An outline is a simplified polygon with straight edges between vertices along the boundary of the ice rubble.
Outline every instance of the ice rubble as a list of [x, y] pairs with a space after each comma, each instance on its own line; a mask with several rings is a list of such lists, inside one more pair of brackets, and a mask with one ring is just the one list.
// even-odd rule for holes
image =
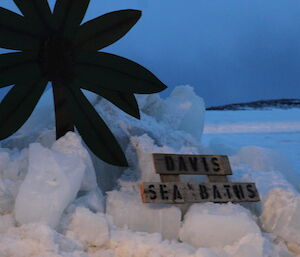
[[88, 208], [78, 207], [73, 214], [70, 221], [66, 235], [68, 237], [77, 240], [82, 243], [82, 245], [86, 248], [95, 246], [100, 247], [105, 245], [109, 240], [109, 230], [108, 223], [104, 214], [102, 213], [93, 213]]
[[261, 216], [261, 222], [263, 227], [267, 232], [272, 233], [280, 238], [284, 240], [289, 244], [291, 248], [295, 248], [298, 252], [300, 249], [300, 222], [299, 218], [300, 208], [300, 195], [295, 195], [294, 192], [278, 188], [271, 191], [266, 198], [263, 208], [263, 212]]
[[188, 243], [197, 248], [204, 247], [210, 248], [217, 247], [224, 247], [227, 245], [231, 245], [248, 234], [256, 233], [260, 233], [260, 230], [248, 210], [239, 205], [229, 204], [224, 205], [222, 204], [204, 203], [206, 204], [195, 204], [191, 206], [184, 218], [184, 222], [179, 232], [179, 236], [181, 240]]
[[[23, 183], [21, 185], [18, 194], [16, 198], [15, 209], [16, 220], [22, 224], [33, 222], [44, 222], [50, 226], [55, 227], [58, 223], [63, 211], [72, 200], [74, 200], [80, 188], [86, 167], [83, 162], [82, 159], [73, 154], [67, 154], [62, 151], [58, 151], [59, 147], [56, 146], [61, 143], [59, 139], [53, 146], [51, 150], [43, 147], [37, 143], [31, 144], [29, 148], [29, 161], [28, 172]], [[70, 140], [65, 144], [68, 145], [74, 140], [78, 141], [78, 137], [74, 134], [69, 133], [65, 136]]]
[[126, 227], [134, 231], [145, 231], [151, 233], [157, 232], [161, 233], [164, 238], [169, 239], [176, 239], [178, 235], [178, 231], [180, 227], [181, 221], [181, 213], [180, 209], [174, 206], [168, 206], [164, 208], [157, 206], [148, 206], [141, 203], [140, 196], [136, 192], [116, 191], [112, 191], [108, 193], [107, 204], [107, 214], [111, 216], [114, 224], [120, 227]]
[[[269, 257], [288, 257], [293, 255], [287, 250], [286, 245], [295, 253], [300, 254], [299, 247], [300, 222], [299, 215], [299, 194], [283, 177], [280, 169], [263, 166], [267, 162], [271, 164], [278, 163], [277, 158], [265, 149], [245, 148], [230, 157], [235, 175], [232, 179], [256, 182], [263, 201], [259, 204], [241, 205], [226, 204], [222, 205], [208, 203], [184, 206], [187, 212], [181, 222], [181, 210], [178, 206], [148, 205], [142, 204], [139, 195], [139, 181], [158, 181], [158, 176], [154, 173], [151, 152], [196, 153], [213, 153], [215, 149], [200, 147], [199, 142], [203, 130], [204, 108], [203, 100], [194, 93], [191, 87], [181, 85], [165, 101], [157, 95], [138, 96], [142, 120], [138, 121], [119, 110], [104, 99], [93, 98], [96, 108], [114, 132], [126, 153], [131, 166], [124, 171], [94, 159], [98, 182], [104, 177], [108, 177], [105, 182], [101, 182], [102, 189], [112, 188], [117, 176], [111, 173], [123, 174], [117, 184], [118, 188], [107, 193], [106, 200], [100, 190], [96, 188], [95, 170], [91, 160], [79, 137], [74, 133], [69, 133], [64, 137], [55, 142], [50, 118], [38, 126], [38, 130], [34, 129], [37, 118], [49, 117], [45, 104], [16, 136], [5, 141], [2, 146], [9, 147], [13, 146], [19, 149], [0, 148], [0, 256], [7, 257], [134, 257], [174, 256], [181, 257]], [[202, 180], [201, 176], [184, 176], [183, 180]], [[261, 162], [253, 162], [257, 157], [261, 158]], [[28, 149], [22, 147], [31, 142]], [[263, 233], [262, 229], [266, 230], [269, 234]]]

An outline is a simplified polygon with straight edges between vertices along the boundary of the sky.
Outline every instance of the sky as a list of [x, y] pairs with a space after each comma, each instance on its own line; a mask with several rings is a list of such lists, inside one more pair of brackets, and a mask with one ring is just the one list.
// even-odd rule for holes
[[[217, 105], [266, 99], [289, 98], [300, 98], [300, 0], [294, 0], [100, 0], [92, 0], [84, 21], [86, 21], [108, 12], [123, 9], [138, 9], [143, 11], [142, 17], [133, 29], [123, 38], [102, 51], [117, 54], [135, 61], [149, 69], [161, 79], [169, 87], [161, 96], [166, 97], [176, 85], [191, 85], [199, 95], [203, 97], [207, 107]], [[17, 11], [11, 0], [1, 0], [0, 6]], [[55, 0], [49, 0], [52, 7]]]

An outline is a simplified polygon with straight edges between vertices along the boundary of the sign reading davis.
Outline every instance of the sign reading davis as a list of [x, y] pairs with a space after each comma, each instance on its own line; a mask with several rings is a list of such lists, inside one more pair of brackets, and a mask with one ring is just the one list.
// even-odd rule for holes
[[144, 203], [159, 203], [170, 204], [204, 202], [216, 202], [220, 203], [231, 202], [253, 202], [260, 201], [258, 193], [256, 187], [254, 183], [190, 183], [178, 182], [158, 183], [160, 182], [153, 183], [144, 183], [141, 185], [142, 199]]
[[[161, 182], [145, 182], [141, 184], [141, 195], [144, 203], [151, 203], [174, 204], [184, 203], [207, 202], [225, 203], [228, 202], [255, 202], [260, 201], [258, 192], [254, 183], [246, 183], [228, 182], [227, 175], [231, 175], [232, 173], [228, 157], [223, 155], [192, 155], [170, 154], [161, 154], [155, 153], [153, 156], [154, 164], [156, 173], [160, 174]], [[186, 175], [190, 174], [195, 175], [207, 175], [209, 183], [195, 183], [179, 182], [179, 174]]]
[[189, 155], [167, 154], [153, 154], [154, 164], [156, 172], [160, 174], [170, 175], [179, 174], [212, 175], [216, 176], [221, 175], [231, 175], [232, 173], [230, 166], [229, 161], [227, 156], [219, 155]]

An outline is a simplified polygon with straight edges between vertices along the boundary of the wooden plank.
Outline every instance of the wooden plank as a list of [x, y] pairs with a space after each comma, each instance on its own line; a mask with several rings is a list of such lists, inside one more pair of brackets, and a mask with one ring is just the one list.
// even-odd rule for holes
[[164, 174], [160, 175], [161, 182], [180, 182], [180, 180], [179, 175], [162, 175]]
[[178, 204], [183, 203], [212, 202], [222, 203], [229, 202], [256, 202], [260, 200], [256, 187], [254, 183], [237, 183], [233, 182], [229, 183], [200, 183], [170, 182], [166, 183], [154, 182], [147, 182], [141, 184], [141, 195], [144, 203]]
[[227, 156], [221, 155], [201, 155], [167, 154], [162, 154], [154, 153], [153, 157], [156, 173], [161, 174], [168, 174], [172, 175], [176, 174], [195, 175], [212, 175], [217, 176], [232, 175], [230, 164]]

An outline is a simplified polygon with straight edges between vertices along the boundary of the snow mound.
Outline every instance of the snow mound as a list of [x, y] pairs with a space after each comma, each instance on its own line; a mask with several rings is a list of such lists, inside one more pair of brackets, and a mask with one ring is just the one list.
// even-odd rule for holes
[[[155, 171], [153, 159], [152, 154], [155, 153], [176, 153], [195, 154], [199, 153], [198, 149], [192, 146], [184, 146], [177, 150], [171, 147], [167, 146], [158, 146], [150, 136], [146, 134], [140, 136], [134, 136], [130, 138], [130, 150], [126, 151], [129, 153], [130, 151], [130, 156], [133, 156], [131, 161], [133, 164], [133, 169], [137, 176], [139, 181], [148, 182], [160, 182], [160, 177]], [[199, 177], [193, 175], [194, 178]]]
[[10, 213], [13, 210], [14, 206], [14, 198], [10, 191], [9, 192], [8, 185], [9, 181], [4, 179], [1, 179], [0, 177], [0, 214]]
[[116, 257], [141, 256], [146, 257], [161, 256], [192, 257], [194, 250], [191, 246], [173, 241], [169, 241], [167, 240], [163, 241], [161, 235], [157, 233], [153, 234], [138, 232], [133, 233], [129, 231], [123, 230], [124, 231], [117, 230], [113, 230], [111, 238], [111, 247]]
[[108, 223], [104, 214], [100, 213], [94, 213], [87, 209], [86, 208], [78, 207], [75, 211], [71, 218], [71, 219], [66, 236], [75, 240], [77, 240], [87, 249], [94, 246], [100, 247], [105, 245], [109, 240], [109, 230]]
[[[23, 183], [21, 184], [19, 192], [16, 199], [15, 208], [15, 213], [17, 221], [22, 224], [33, 222], [43, 222], [53, 227], [57, 226], [62, 213], [69, 203], [74, 200], [80, 188], [86, 167], [82, 159], [78, 157], [78, 151], [73, 148], [74, 153], [64, 153], [62, 147], [60, 150], [59, 145], [62, 144], [59, 139], [53, 147], [53, 150], [45, 148], [38, 143], [31, 144], [29, 148], [29, 163], [28, 172]], [[79, 148], [80, 141], [78, 141], [76, 134], [70, 132], [66, 137], [71, 141], [77, 142]], [[63, 137], [61, 141], [65, 141]]]
[[89, 257], [84, 254], [82, 247], [74, 241], [63, 236], [59, 234], [46, 225], [40, 224], [31, 223], [31, 224], [22, 225], [21, 227], [13, 228], [9, 229], [7, 233], [0, 236], [0, 256], [7, 257], [71, 257], [75, 256], [82, 257]]
[[260, 233], [260, 230], [251, 215], [249, 211], [239, 205], [235, 205], [230, 203], [226, 204], [220, 204], [207, 203], [203, 204], [193, 204], [185, 216], [184, 221], [179, 233], [180, 240], [190, 244], [197, 248], [202, 247], [208, 248], [215, 247], [221, 247], [221, 248], [236, 242], [241, 238], [249, 234]]
[[104, 205], [105, 199], [103, 195], [101, 190], [98, 188], [94, 190], [92, 190], [88, 192], [82, 196], [78, 198], [73, 202], [71, 203], [70, 208], [73, 207], [84, 207], [94, 212], [104, 212]]
[[14, 217], [12, 215], [8, 214], [6, 215], [0, 215], [0, 234], [3, 233], [5, 233], [9, 228], [14, 227], [15, 223]]
[[[141, 120], [137, 120], [123, 112], [104, 99], [92, 96], [95, 107], [113, 132], [125, 153], [131, 167], [126, 169], [117, 167], [105, 163], [89, 153], [82, 144], [79, 136], [74, 133], [69, 133], [55, 143], [53, 116], [48, 116], [50, 101], [44, 103], [21, 130], [17, 134], [2, 142], [0, 150], [0, 257], [159, 257], [271, 257], [291, 257], [285, 245], [295, 253], [300, 254], [299, 247], [299, 195], [291, 184], [298, 185], [300, 180], [294, 175], [294, 171], [280, 155], [271, 150], [248, 145], [244, 148], [218, 140], [206, 147], [200, 145], [205, 110], [203, 100], [195, 94], [192, 88], [187, 86], [179, 86], [164, 100], [158, 95], [137, 95], [141, 113]], [[262, 203], [240, 204], [218, 204], [208, 203], [191, 205], [182, 223], [182, 210], [190, 206], [142, 204], [138, 185], [143, 181], [160, 181], [159, 177], [154, 170], [152, 153], [212, 154], [220, 151], [230, 155], [234, 175], [229, 177], [230, 181], [255, 182], [262, 199]], [[206, 176], [180, 176], [181, 181], [199, 182], [205, 180]], [[216, 122], [225, 117], [218, 115]], [[106, 196], [100, 190], [109, 191]], [[255, 222], [261, 214], [260, 223]], [[243, 118], [244, 114], [239, 114], [238, 118]], [[22, 149], [32, 142], [29, 148]], [[261, 233], [262, 229], [270, 233]]]
[[93, 190], [97, 188], [96, 176], [95, 175], [95, 170], [90, 156], [89, 153], [85, 147], [83, 147], [80, 137], [74, 133], [70, 132], [72, 133], [67, 133], [66, 135], [55, 142], [52, 147], [52, 150], [61, 153], [74, 156], [75, 157], [77, 157], [84, 162], [85, 166], [85, 173], [82, 182], [80, 190], [87, 191]]
[[250, 234], [238, 240], [235, 244], [226, 246], [225, 248], [195, 248], [185, 243], [180, 243], [175, 241], [163, 240], [160, 234], [157, 233], [153, 234], [138, 232], [133, 232], [126, 230], [111, 230], [110, 250], [102, 249], [95, 252], [91, 257], [152, 257], [156, 256], [165, 257], [173, 256], [180, 257], [257, 257], [292, 257], [284, 247], [278, 246], [275, 245], [266, 238], [263, 237], [259, 234]]
[[281, 173], [288, 182], [295, 186], [295, 188], [300, 189], [300, 175], [292, 168], [290, 164], [284, 156], [278, 152], [274, 151], [274, 150], [256, 146], [250, 146], [246, 147], [242, 147], [239, 151], [235, 156], [231, 158], [231, 162], [234, 166], [235, 163], [240, 163], [246, 167], [250, 170], [255, 171], [259, 171], [268, 172], [272, 175], [272, 172], [277, 172]]
[[[192, 135], [196, 140], [200, 141], [203, 130], [204, 124], [204, 117], [205, 107], [204, 102], [202, 98], [196, 95], [193, 88], [189, 86], [177, 86], [173, 91], [170, 96], [163, 101], [158, 101], [160, 100], [156, 98], [153, 102], [153, 97], [149, 99], [152, 100], [151, 104], [152, 114], [157, 120], [167, 125], [171, 128], [175, 130], [181, 130], [186, 132]], [[150, 109], [148, 103], [148, 110]], [[152, 107], [156, 104], [155, 108]], [[160, 102], [159, 104], [156, 102]]]
[[300, 209], [300, 194], [296, 195], [294, 192], [281, 189], [273, 189], [268, 195], [264, 202], [263, 207], [263, 212], [260, 218], [263, 227], [267, 232], [272, 233], [282, 239], [295, 248], [298, 248], [300, 251], [300, 215], [299, 217]]
[[181, 212], [179, 208], [174, 206], [148, 205], [143, 204], [139, 195], [138, 192], [114, 191], [108, 192], [106, 213], [112, 216], [113, 223], [118, 226], [127, 228], [134, 231], [140, 231], [152, 233], [157, 232], [162, 234], [164, 238], [171, 239], [175, 239], [178, 237], [178, 233], [181, 223]]
[[237, 257], [274, 257], [292, 257], [288, 250], [283, 246], [273, 244], [271, 241], [265, 238], [259, 233], [253, 233], [247, 235], [243, 237], [238, 241], [232, 245], [226, 246], [224, 249], [228, 256]]
[[[243, 147], [234, 155], [230, 157], [230, 162], [233, 170], [233, 174], [230, 180], [235, 181], [247, 182], [251, 181], [255, 182], [259, 192], [262, 201], [272, 189], [276, 188], [280, 188], [291, 191], [296, 192], [295, 188], [292, 184], [288, 182], [287, 178], [286, 173], [289, 169], [289, 165], [284, 157], [280, 154], [272, 150], [261, 147], [251, 146]], [[291, 172], [296, 173], [293, 176], [293, 185], [299, 184], [299, 180], [296, 178], [299, 176], [296, 172], [291, 170]], [[258, 202], [257, 205], [261, 205]]]

